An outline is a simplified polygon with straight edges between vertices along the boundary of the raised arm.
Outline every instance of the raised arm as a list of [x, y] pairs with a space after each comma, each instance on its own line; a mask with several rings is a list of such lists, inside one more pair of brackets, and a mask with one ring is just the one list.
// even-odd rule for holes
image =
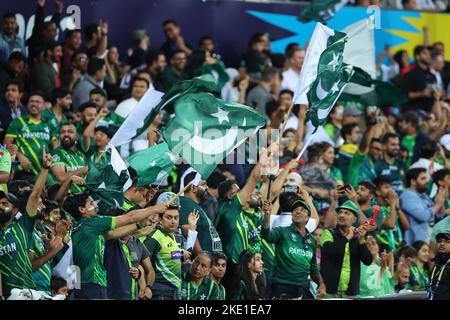
[[102, 108], [99, 112], [94, 121], [91, 121], [85, 129], [83, 133], [83, 146], [84, 150], [88, 150], [90, 146], [92, 136], [93, 138], [94, 136], [95, 128], [99, 120], [105, 117], [109, 114], [109, 110], [106, 108]]
[[153, 215], [156, 215], [164, 213], [168, 207], [164, 204], [159, 204], [154, 206], [142, 209], [134, 210], [124, 215], [116, 217], [116, 228], [118, 228], [129, 225], [138, 223], [140, 221], [144, 220]]
[[27, 203], [26, 208], [27, 213], [30, 217], [34, 217], [37, 213], [37, 209], [40, 203], [40, 199], [46, 180], [48, 173], [49, 168], [52, 162], [52, 157], [50, 153], [46, 153], [45, 145], [43, 151], [43, 163], [42, 168], [31, 193]]
[[250, 197], [256, 186], [261, 176], [262, 172], [263, 166], [265, 166], [268, 161], [267, 156], [267, 150], [263, 149], [260, 156], [260, 160], [255, 166], [252, 171], [250, 176], [245, 185], [238, 193], [239, 196], [242, 204], [245, 204]]

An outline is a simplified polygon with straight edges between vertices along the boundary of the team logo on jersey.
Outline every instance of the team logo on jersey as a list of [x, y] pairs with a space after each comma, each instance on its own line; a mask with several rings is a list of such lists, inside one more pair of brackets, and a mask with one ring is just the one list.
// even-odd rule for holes
[[187, 289], [182, 289], [180, 295], [181, 297], [185, 298], [187, 293], [186, 290]]
[[182, 256], [181, 251], [173, 251], [169, 254], [171, 254], [171, 259], [173, 260], [177, 260], [181, 259]]
[[292, 240], [293, 241], [297, 241], [297, 236], [295, 234], [291, 234]]

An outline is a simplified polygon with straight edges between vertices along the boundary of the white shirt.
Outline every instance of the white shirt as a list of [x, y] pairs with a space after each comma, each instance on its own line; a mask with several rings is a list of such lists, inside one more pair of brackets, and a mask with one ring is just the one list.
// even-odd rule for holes
[[115, 111], [118, 115], [124, 118], [127, 118], [128, 116], [134, 108], [135, 108], [139, 101], [136, 99], [132, 97], [130, 98], [125, 100], [120, 103], [117, 107]]
[[431, 68], [430, 67], [430, 72], [436, 77], [437, 85], [438, 89], [444, 89], [444, 86], [441, 74], [440, 72], [435, 70]]
[[[271, 215], [270, 218], [270, 229], [273, 229], [277, 227], [286, 227], [291, 225], [292, 223], [292, 214], [289, 212], [284, 212], [277, 215]], [[317, 227], [318, 226], [318, 222], [316, 219], [310, 218], [307, 223], [306, 228], [307, 229], [309, 233], [313, 233]]]
[[300, 80], [300, 73], [295, 72], [292, 68], [289, 68], [288, 70], [282, 73], [283, 79], [281, 85], [281, 89], [288, 89], [294, 92], [296, 91], [298, 84]]

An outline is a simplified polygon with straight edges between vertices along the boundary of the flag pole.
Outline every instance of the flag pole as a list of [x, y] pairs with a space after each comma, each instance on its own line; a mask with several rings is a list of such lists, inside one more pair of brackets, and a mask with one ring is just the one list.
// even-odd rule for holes
[[181, 195], [185, 191], [192, 185], [193, 181], [192, 181], [189, 183], [181, 190], [174, 196], [171, 198], [167, 204], [168, 206]]
[[298, 155], [296, 159], [297, 159], [297, 162], [302, 157], [303, 153], [304, 153], [311, 142], [313, 137], [315, 133], [314, 133], [310, 135], [302, 149]]
[[280, 132], [280, 140], [282, 136], [282, 134], [287, 124], [287, 122], [292, 112], [294, 104], [294, 101], [290, 106], [283, 122], [282, 125]]

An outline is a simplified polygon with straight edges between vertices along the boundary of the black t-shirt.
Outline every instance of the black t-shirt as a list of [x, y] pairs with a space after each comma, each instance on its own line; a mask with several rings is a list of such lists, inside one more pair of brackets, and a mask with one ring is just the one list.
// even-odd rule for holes
[[[406, 74], [402, 82], [403, 83], [402, 87], [406, 93], [423, 91], [424, 89], [436, 87], [437, 81], [435, 76], [428, 70], [423, 69], [418, 66]], [[434, 103], [433, 97], [420, 97], [422, 98], [410, 99], [405, 105], [405, 109], [422, 109], [428, 112], [430, 111]]]

